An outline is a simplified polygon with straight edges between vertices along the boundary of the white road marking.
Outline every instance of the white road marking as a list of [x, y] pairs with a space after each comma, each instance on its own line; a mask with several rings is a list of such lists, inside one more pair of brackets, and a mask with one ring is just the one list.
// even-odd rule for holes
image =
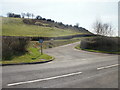
[[80, 51], [80, 50], [73, 48], [75, 51]]
[[79, 43], [80, 42], [77, 42], [73, 43], [60, 46], [58, 47], [65, 47], [75, 44]]
[[73, 44], [69, 44], [60, 46], [58, 47], [66, 47], [71, 45]]
[[86, 59], [81, 59], [84, 60], [88, 60]]
[[110, 68], [113, 67], [120, 65], [118, 64], [113, 64], [115, 65], [104, 66], [106, 67], [100, 67], [96, 69], [99, 70]]
[[31, 83], [38, 82], [42, 81], [55, 79], [69, 76], [80, 74], [82, 74], [82, 72], [75, 72], [77, 73], [72, 73], [64, 75], [63, 75], [52, 77], [41, 79], [34, 80], [21, 82], [9, 84], [6, 86], [13, 86], [22, 84]]

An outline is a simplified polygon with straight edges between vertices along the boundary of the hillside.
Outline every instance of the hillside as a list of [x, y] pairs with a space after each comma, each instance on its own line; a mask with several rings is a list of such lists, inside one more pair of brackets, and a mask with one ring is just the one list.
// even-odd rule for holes
[[52, 22], [45, 20], [39, 20], [29, 19], [15, 18], [11, 18], [3, 17], [2, 20], [2, 35], [5, 36], [23, 36], [38, 37], [51, 37], [66, 36], [72, 35], [83, 34], [92, 34], [86, 30], [85, 30], [81, 28], [82, 29], [81, 31], [79, 30], [80, 28], [76, 29], [72, 27], [70, 28], [64, 27], [64, 25], [60, 25], [54, 22]]

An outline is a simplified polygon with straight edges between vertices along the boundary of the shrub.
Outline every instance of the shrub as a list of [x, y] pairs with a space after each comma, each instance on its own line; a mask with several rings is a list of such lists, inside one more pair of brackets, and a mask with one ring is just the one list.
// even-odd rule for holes
[[35, 25], [43, 26], [41, 22], [35, 22]]
[[47, 21], [53, 21], [51, 19], [47, 19]]
[[32, 19], [23, 19], [23, 23], [28, 24], [34, 25], [36, 21]]
[[9, 60], [13, 58], [13, 57], [17, 55], [23, 54], [28, 50], [26, 49], [30, 40], [30, 38], [20, 37], [9, 37], [5, 36], [3, 37], [2, 38], [2, 60]]
[[82, 40], [81, 43], [80, 47], [83, 49], [90, 49], [103, 51], [114, 52], [119, 52], [120, 50], [119, 46], [120, 48], [120, 44], [118, 43], [120, 40], [120, 39], [116, 37], [117, 38], [113, 37], [108, 37], [98, 36], [100, 37], [89, 38]]

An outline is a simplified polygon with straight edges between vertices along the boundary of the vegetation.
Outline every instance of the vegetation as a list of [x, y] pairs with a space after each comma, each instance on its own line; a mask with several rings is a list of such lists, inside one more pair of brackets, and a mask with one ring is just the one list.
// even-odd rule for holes
[[21, 18], [21, 15], [20, 14], [8, 13], [7, 14], [8, 17], [20, 18]]
[[17, 38], [11, 37], [2, 37], [2, 59], [5, 60], [9, 60], [13, 58], [15, 57], [13, 56], [18, 56], [23, 54], [27, 52], [27, 50], [26, 49], [30, 40], [30, 38], [26, 38], [22, 37], [23, 38], [19, 37], [15, 37]]
[[[1, 21], [0, 23], [2, 23], [2, 37], [3, 37], [2, 44], [3, 44], [2, 49], [2, 54], [3, 52], [2, 59], [2, 64], [6, 64], [21, 63], [27, 63], [36, 62], [47, 61], [51, 59], [52, 59], [52, 57], [48, 55], [45, 54], [41, 55], [39, 51], [39, 43], [35, 41], [30, 41], [31, 38], [46, 37], [55, 37], [62, 36], [79, 35], [91, 35], [91, 33], [87, 30], [84, 28], [78, 26], [80, 25], [74, 26], [70, 25], [66, 25], [61, 22], [55, 22], [54, 20], [43, 18], [39, 15], [34, 19], [33, 20], [34, 14], [28, 13], [21, 13], [21, 16], [20, 14], [8, 13], [8, 17], [2, 17], [2, 22]], [[50, 48], [59, 46], [75, 42], [81, 40], [77, 38], [73, 38], [75, 39], [57, 40], [53, 40], [45, 41], [43, 44], [43, 48]], [[28, 19], [25, 18], [27, 15]], [[32, 18], [32, 19], [29, 18], [33, 17]], [[17, 37], [12, 37], [15, 36]]]
[[[49, 61], [49, 60], [54, 58], [50, 56], [45, 54], [41, 55], [39, 50], [40, 50], [39, 42], [37, 41], [30, 41], [30, 42], [27, 46], [25, 53], [19, 52], [13, 55], [12, 58], [4, 59], [1, 61], [0, 62], [3, 64], [12, 64], [23, 63], [27, 63], [38, 62]], [[84, 38], [73, 38], [74, 39], [57, 40], [45, 41], [44, 41], [43, 45], [43, 49], [56, 47], [59, 46], [68, 44], [76, 42], [81, 40], [82, 39]], [[8, 54], [5, 52], [3, 53], [9, 56], [9, 54]], [[14, 38], [14, 41], [16, 41], [14, 37], [13, 39], [12, 37], [12, 41]], [[9, 47], [6, 47], [6, 51], [8, 48]], [[89, 38], [90, 37], [85, 37], [85, 38]], [[10, 36], [9, 40], [11, 38]], [[7, 44], [6, 42], [5, 44]]]
[[3, 18], [2, 23], [3, 23], [2, 26], [2, 35], [5, 36], [22, 36], [37, 37], [53, 37], [62, 36], [66, 36], [80, 34], [86, 34], [84, 33], [76, 32], [76, 31], [68, 29], [62, 29], [54, 27], [47, 27], [32, 25], [23, 23], [23, 19], [19, 18]]
[[[20, 14], [11, 13], [11, 12], [7, 13], [7, 15], [8, 17], [13, 17], [13, 18], [21, 18], [22, 17], [22, 18], [25, 18], [26, 15], [28, 17], [28, 20], [30, 20], [30, 21], [32, 20], [35, 21], [35, 22], [32, 23], [34, 26], [36, 22], [42, 23], [41, 22], [43, 22], [44, 24], [48, 24], [48, 23], [51, 25], [48, 25], [49, 27], [56, 27], [61, 29], [66, 29], [67, 30], [67, 29], [74, 30], [74, 31], [78, 31], [79, 33], [85, 33], [85, 34], [93, 34], [90, 32], [89, 31], [82, 27], [79, 27], [79, 23], [76, 23], [76, 25], [72, 26], [73, 25], [63, 24], [62, 22], [57, 22], [57, 21], [56, 22], [54, 20], [48, 19], [42, 17], [40, 15], [38, 15], [35, 18], [33, 18], [35, 15], [32, 13], [27, 12], [27, 13], [21, 13], [21, 15]], [[32, 19], [31, 20], [29, 19], [31, 17]], [[41, 24], [40, 25], [41, 26]], [[36, 21], [35, 20], [36, 20]]]
[[[33, 25], [37, 22], [41, 23], [42, 22], [46, 23], [44, 24], [49, 24], [47, 23], [51, 24], [47, 26], [51, 27], [55, 27], [63, 29], [71, 29], [77, 31], [78, 31], [81, 32], [79, 31], [86, 33], [84, 32], [91, 34], [89, 31], [82, 27], [79, 27], [79, 23], [75, 23], [77, 24], [73, 26], [71, 25], [61, 23], [63, 22], [58, 22], [56, 21], [55, 23], [55, 21], [51, 19], [47, 19], [42, 17], [39, 15], [38, 15], [34, 18], [32, 17], [36, 16], [32, 13], [28, 13], [30, 12], [25, 13], [17, 14], [9, 12], [8, 14], [7, 12], [7, 17], [19, 18], [23, 18], [27, 17], [29, 21], [30, 20], [30, 21], [33, 20], [34, 22], [36, 19], [36, 22], [32, 23]], [[30, 19], [31, 18], [33, 18], [31, 20]]]
[[[78, 42], [83, 39], [88, 38], [93, 38], [91, 37], [79, 37], [75, 38], [69, 39], [58, 40], [54, 40], [44, 41], [43, 44], [43, 49], [51, 48], [60, 46], [73, 43], [76, 42]], [[39, 47], [39, 42], [37, 41], [31, 41], [30, 43], [34, 45], [34, 47]]]
[[[39, 51], [39, 43], [35, 41], [30, 41], [31, 37], [53, 37], [64, 36], [84, 34], [92, 34], [88, 32], [86, 33], [85, 33], [71, 29], [67, 28], [66, 29], [64, 28], [62, 29], [61, 25], [65, 25], [61, 23], [57, 24], [57, 23], [54, 25], [50, 23], [55, 23], [54, 21], [50, 19], [46, 19], [42, 18], [42, 22], [41, 20], [31, 19], [16, 18], [12, 17], [7, 18], [3, 17], [2, 18], [2, 32], [3, 42], [2, 40], [3, 48], [2, 52], [3, 54], [1, 63], [2, 62], [3, 64], [22, 63], [39, 62], [43, 61], [47, 61], [50, 59], [52, 59], [52, 57], [45, 54], [41, 55]], [[50, 48], [67, 44], [72, 43], [80, 40], [78, 39], [67, 39], [65, 40], [57, 40], [45, 41], [43, 45], [43, 48]], [[26, 16], [24, 15], [26, 14], [22, 13], [22, 17]], [[57, 28], [55, 25], [58, 25]], [[28, 18], [30, 17], [28, 14]], [[12, 37], [15, 36], [17, 37]], [[60, 27], [58, 27], [59, 25]], [[27, 35], [27, 39], [26, 37]]]
[[113, 34], [113, 28], [111, 24], [107, 23], [102, 23], [102, 22], [97, 20], [94, 24], [93, 27], [94, 30], [97, 35], [108, 36], [112, 36]]
[[109, 37], [113, 35], [113, 29], [112, 25], [111, 25], [107, 23], [103, 23], [100, 21], [96, 21], [93, 26], [93, 28], [96, 34], [97, 34], [96, 37], [91, 38], [87, 38], [82, 40], [80, 45], [78, 45], [74, 48], [79, 49], [95, 52], [99, 52], [108, 53], [120, 54], [120, 44], [117, 42], [120, 42], [120, 38], [118, 37]]
[[116, 37], [112, 37], [98, 36], [100, 37], [89, 38], [82, 40], [80, 46], [79, 44], [79, 48], [83, 49], [84, 50], [95, 51], [100, 52], [115, 53], [120, 53], [120, 44], [117, 42], [120, 42], [120, 38]]
[[[80, 38], [73, 38], [75, 39], [71, 39], [59, 40], [54, 40], [44, 41], [43, 46], [44, 49], [51, 48], [64, 45], [72, 43], [79, 41], [80, 41]], [[39, 42], [37, 41], [31, 41], [32, 45], [33, 43], [35, 47], [39, 47]]]
[[9, 12], [8, 14], [7, 12], [7, 17], [8, 17], [21, 18], [22, 17], [23, 19], [26, 15], [29, 19], [29, 17], [32, 17], [33, 20], [34, 14], [32, 13], [28, 13], [30, 12], [25, 13], [21, 13], [21, 15], [19, 14], [17, 14]]
[[120, 54], [120, 52], [113, 52], [103, 51], [90, 49], [84, 49], [80, 48], [80, 45], [78, 45], [74, 48], [81, 50], [83, 50], [91, 52], [103, 53], [114, 54]]
[[2, 51], [3, 55], [2, 53], [3, 57], [2, 55], [2, 61], [0, 61], [1, 62], [3, 63], [1, 64], [7, 64], [26, 63], [36, 62], [47, 61], [51, 59], [52, 59], [52, 57], [48, 55], [45, 54], [41, 55], [39, 51], [41, 49], [38, 47], [34, 47], [34, 45], [29, 43], [30, 39], [29, 41], [29, 38], [17, 37], [18, 38], [10, 37], [3, 37], [3, 42]]
[[0, 61], [2, 64], [13, 64], [26, 63], [39, 62], [48, 61], [54, 58], [46, 54], [41, 55], [38, 48], [35, 48], [31, 46], [31, 47], [28, 48], [28, 52], [20, 56], [16, 56], [11, 60], [6, 60]]

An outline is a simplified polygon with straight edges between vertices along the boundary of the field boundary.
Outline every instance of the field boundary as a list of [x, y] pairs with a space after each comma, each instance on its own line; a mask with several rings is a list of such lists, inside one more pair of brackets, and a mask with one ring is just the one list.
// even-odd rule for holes
[[45, 40], [51, 40], [52, 39], [57, 40], [66, 39], [70, 39], [78, 37], [86, 37], [90, 36], [88, 37], [93, 36], [97, 36], [93, 34], [78, 34], [76, 35], [72, 35], [66, 36], [52, 37], [36, 37], [22, 36], [4, 36], [4, 35], [1, 37], [18, 37], [25, 38], [23, 37], [30, 38], [34, 41], [38, 41], [40, 39], [38, 38], [43, 38]]

